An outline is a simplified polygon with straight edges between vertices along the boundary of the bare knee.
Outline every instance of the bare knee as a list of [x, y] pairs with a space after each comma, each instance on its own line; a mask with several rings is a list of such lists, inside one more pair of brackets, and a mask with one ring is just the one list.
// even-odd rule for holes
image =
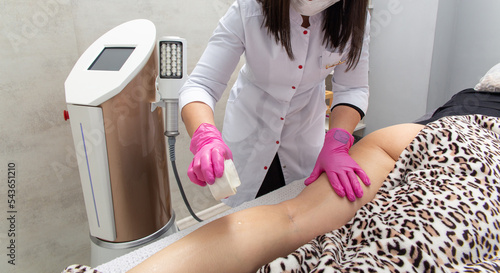
[[286, 230], [291, 234], [290, 238], [299, 246], [306, 243], [321, 233], [317, 228], [321, 226], [321, 218], [317, 218], [318, 215], [316, 215], [318, 211], [314, 211], [314, 209], [322, 209], [319, 207], [316, 208], [313, 204], [315, 202], [303, 202], [302, 198], [298, 197], [281, 203], [278, 205], [282, 214], [282, 218], [285, 223]]
[[281, 210], [282, 210], [287, 220], [289, 225], [294, 226], [295, 224], [295, 218], [298, 214], [298, 211], [295, 205], [295, 203], [289, 201], [285, 201], [278, 205], [282, 206]]

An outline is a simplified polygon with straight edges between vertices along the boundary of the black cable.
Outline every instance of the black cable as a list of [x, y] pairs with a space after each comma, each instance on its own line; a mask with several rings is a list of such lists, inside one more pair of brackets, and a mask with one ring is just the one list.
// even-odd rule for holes
[[192, 217], [199, 222], [200, 222], [204, 221], [202, 220], [198, 217], [196, 215], [192, 209], [187, 198], [180, 180], [176, 166], [175, 159], [175, 136], [168, 136], [168, 140], [169, 148], [170, 159], [175, 177], [182, 197], [185, 204]]

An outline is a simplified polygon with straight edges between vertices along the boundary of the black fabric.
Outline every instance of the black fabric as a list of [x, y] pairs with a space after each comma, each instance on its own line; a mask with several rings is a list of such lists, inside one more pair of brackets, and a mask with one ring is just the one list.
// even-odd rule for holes
[[332, 111], [335, 107], [340, 106], [347, 106], [352, 108], [356, 110], [359, 114], [362, 120], [364, 118], [365, 114], [360, 108], [354, 105], [346, 103], [340, 103], [338, 104], [337, 104], [332, 107], [331, 107], [330, 111]]
[[445, 116], [466, 115], [478, 114], [495, 117], [500, 117], [500, 93], [495, 92], [477, 91], [473, 89], [466, 89], [456, 94], [447, 102], [433, 113], [432, 117], [428, 119], [415, 122], [423, 125], [437, 120]]
[[278, 154], [276, 154], [274, 158], [272, 163], [268, 169], [268, 171], [256, 196], [256, 198], [266, 194], [280, 188], [280, 187], [285, 186], [285, 181]]

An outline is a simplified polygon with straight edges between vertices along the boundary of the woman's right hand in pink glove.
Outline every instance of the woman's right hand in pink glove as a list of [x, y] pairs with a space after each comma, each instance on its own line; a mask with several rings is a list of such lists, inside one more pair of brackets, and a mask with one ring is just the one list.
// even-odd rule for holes
[[224, 142], [221, 134], [213, 124], [203, 123], [197, 128], [192, 137], [190, 147], [190, 151], [195, 155], [188, 169], [188, 176], [192, 182], [201, 186], [211, 185], [215, 182], [215, 178], [222, 177], [224, 169], [224, 159], [233, 159], [232, 153], [228, 146]]

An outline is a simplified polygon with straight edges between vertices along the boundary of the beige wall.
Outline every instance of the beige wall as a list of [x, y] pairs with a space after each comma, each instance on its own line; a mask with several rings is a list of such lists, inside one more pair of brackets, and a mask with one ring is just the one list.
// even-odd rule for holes
[[[64, 82], [76, 60], [94, 40], [110, 29], [129, 20], [143, 18], [153, 21], [157, 28], [158, 36], [174, 35], [186, 38], [188, 42], [188, 72], [193, 69], [218, 21], [232, 1], [228, 0], [157, 0], [130, 1], [124, 0], [87, 0], [83, 1], [67, 0], [1, 0], [0, 5], [0, 173], [0, 272], [58, 272], [71, 263], [90, 263], [88, 228], [69, 122], [64, 121], [63, 112], [66, 108], [64, 89]], [[187, 179], [185, 175], [191, 156], [188, 150], [189, 139], [183, 129], [176, 145], [179, 172], [183, 178], [194, 210], [198, 211], [216, 204], [206, 188], [194, 187]], [[7, 256], [10, 224], [7, 203], [7, 165], [12, 162], [16, 165], [15, 214], [16, 266], [9, 265]], [[186, 217], [187, 211], [179, 196], [176, 184], [171, 180], [174, 208], [178, 219]], [[224, 105], [220, 104], [216, 114], [218, 126], [222, 124]]]

